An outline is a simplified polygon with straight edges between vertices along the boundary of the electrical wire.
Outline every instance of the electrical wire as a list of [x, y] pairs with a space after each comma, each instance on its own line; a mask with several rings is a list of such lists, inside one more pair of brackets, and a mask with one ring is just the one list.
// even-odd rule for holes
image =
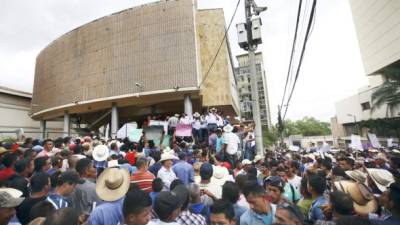
[[236, 7], [233, 14], [231, 18], [228, 26], [226, 30], [225, 31], [223, 39], [222, 39], [217, 51], [214, 57], [212, 62], [209, 67], [206, 74], [200, 83], [198, 87], [201, 87], [202, 85], [209, 75], [215, 63], [216, 59], [217, 58], [220, 51], [227, 37], [227, 35], [232, 23], [235, 16], [238, 8], [241, 1], [242, 0], [238, 0]]
[[311, 25], [312, 27], [315, 19], [316, 5], [317, 0], [314, 0], [312, 6], [310, 15], [307, 28], [306, 34], [303, 45], [300, 58], [299, 61], [293, 86], [290, 93], [289, 97], [287, 101], [284, 115], [282, 120], [283, 122], [285, 118], [288, 110], [290, 101], [293, 95], [295, 88], [299, 75], [300, 70], [304, 56], [305, 49], [309, 38], [310, 37]]
[[288, 84], [289, 78], [291, 74], [291, 69], [293, 64], [293, 60], [295, 51], [296, 39], [297, 41], [298, 28], [300, 17], [302, 5], [302, 1], [304, 0], [300, 0], [299, 3], [298, 9], [296, 22], [295, 31], [292, 47], [291, 53], [288, 70], [286, 79], [285, 86], [281, 103], [281, 107], [282, 106], [284, 101]]

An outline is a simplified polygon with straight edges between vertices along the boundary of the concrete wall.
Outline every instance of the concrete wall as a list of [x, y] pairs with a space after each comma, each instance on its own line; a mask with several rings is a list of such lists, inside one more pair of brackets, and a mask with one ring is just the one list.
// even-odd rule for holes
[[[31, 100], [30, 98], [18, 96], [0, 92], [0, 140], [5, 137], [10, 137], [17, 138], [17, 132], [22, 128], [25, 133], [24, 135], [27, 137], [40, 138], [41, 134], [39, 121], [35, 121], [31, 119], [29, 115], [30, 109], [30, 104]], [[63, 123], [60, 121], [56, 122], [55, 121], [47, 123], [49, 134], [53, 137], [57, 136], [62, 136], [61, 132], [62, 132]]]
[[371, 74], [394, 62], [400, 60], [400, 1], [396, 0], [350, 0], [350, 5], [357, 34], [365, 70], [367, 74]]
[[208, 107], [222, 105], [229, 105], [235, 114], [239, 115], [238, 99], [236, 89], [236, 84], [233, 72], [231, 59], [227, 40], [223, 45], [213, 66], [207, 77], [205, 77], [212, 62], [225, 32], [225, 23], [223, 11], [222, 9], [208, 9], [206, 10], [199, 10], [196, 15], [197, 25], [197, 36], [199, 41], [202, 72], [201, 80], [203, 81], [200, 94], [202, 95], [202, 100], [203, 106]]
[[[36, 106], [31, 108], [35, 118], [40, 118], [40, 113], [57, 108], [68, 108], [71, 104], [89, 101], [101, 100], [106, 98], [130, 95], [141, 92], [146, 92], [152, 94], [158, 92], [175, 92], [175, 86], [180, 89], [189, 88], [197, 88], [200, 71], [198, 71], [198, 51], [196, 47], [195, 26], [195, 6], [193, 0], [180, 0], [178, 1], [163, 1], [129, 9], [101, 18], [70, 31], [51, 43], [37, 56], [33, 96], [33, 102]], [[141, 87], [134, 84], [141, 83]]]
[[347, 115], [351, 114], [356, 116], [356, 121], [359, 121], [373, 119], [383, 118], [400, 117], [400, 106], [391, 113], [387, 114], [387, 106], [385, 105], [382, 106], [373, 111], [371, 110], [363, 110], [361, 104], [367, 102], [369, 102], [372, 108], [371, 97], [372, 93], [374, 92], [375, 88], [370, 88], [366, 87], [361, 89], [362, 91], [357, 94], [335, 103], [335, 107], [337, 118], [338, 124], [354, 123], [354, 117]]

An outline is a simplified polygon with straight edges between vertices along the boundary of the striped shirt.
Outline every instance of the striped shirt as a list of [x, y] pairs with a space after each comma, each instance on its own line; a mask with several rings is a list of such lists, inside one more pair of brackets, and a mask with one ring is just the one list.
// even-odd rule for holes
[[137, 184], [139, 188], [147, 193], [149, 193], [153, 191], [152, 188], [152, 183], [155, 178], [155, 177], [152, 173], [147, 171], [145, 172], [139, 171], [135, 171], [131, 176], [131, 183]]
[[55, 194], [50, 194], [47, 198], [46, 200], [52, 204], [56, 210], [63, 208], [69, 207], [70, 205], [68, 201], [65, 197]]

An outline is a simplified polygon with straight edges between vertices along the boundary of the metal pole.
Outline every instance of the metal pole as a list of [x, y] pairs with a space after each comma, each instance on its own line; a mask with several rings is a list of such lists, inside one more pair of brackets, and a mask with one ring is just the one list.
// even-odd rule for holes
[[66, 112], [65, 110], [64, 115], [64, 121], [63, 136], [64, 137], [70, 136], [70, 117], [67, 110]]
[[112, 104], [111, 119], [111, 135], [112, 139], [116, 139], [118, 128], [118, 111], [116, 103], [114, 103]]
[[251, 20], [252, 14], [251, 12], [252, 0], [245, 0], [246, 27], [248, 38], [248, 48], [249, 62], [251, 82], [251, 88], [253, 119], [255, 127], [254, 132], [255, 130], [255, 138], [257, 154], [264, 155], [263, 146], [262, 133], [259, 102], [256, 67], [255, 62], [255, 51], [257, 46], [253, 44], [252, 31], [252, 24]]

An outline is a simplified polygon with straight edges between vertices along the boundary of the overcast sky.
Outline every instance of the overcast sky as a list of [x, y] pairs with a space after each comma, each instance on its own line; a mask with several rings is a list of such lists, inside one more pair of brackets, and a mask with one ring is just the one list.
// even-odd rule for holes
[[[334, 102], [357, 93], [357, 89], [368, 84], [364, 71], [348, 0], [318, 0], [316, 19], [313, 32], [309, 41], [296, 89], [292, 99], [287, 118], [292, 119], [299, 119], [305, 116], [312, 116], [328, 122], [330, 118], [335, 115]], [[0, 12], [0, 85], [31, 92], [33, 85], [35, 59], [39, 52], [55, 39], [67, 32], [75, 28], [93, 20], [127, 8], [154, 1], [154, 0], [39, 0], [32, 1], [19, 0], [2, 0]], [[272, 120], [276, 122], [277, 112], [277, 106], [281, 100], [286, 76], [297, 12], [298, 0], [256, 0], [257, 4], [268, 6], [268, 10], [262, 14], [262, 25], [263, 43], [259, 48], [263, 53], [268, 83]], [[233, 0], [198, 0], [198, 8], [224, 8], [226, 21], [228, 24], [237, 1]], [[236, 31], [235, 24], [244, 20], [243, 0], [229, 33], [230, 41], [234, 54], [244, 53], [237, 45]], [[304, 0], [310, 7], [312, 0]]]

